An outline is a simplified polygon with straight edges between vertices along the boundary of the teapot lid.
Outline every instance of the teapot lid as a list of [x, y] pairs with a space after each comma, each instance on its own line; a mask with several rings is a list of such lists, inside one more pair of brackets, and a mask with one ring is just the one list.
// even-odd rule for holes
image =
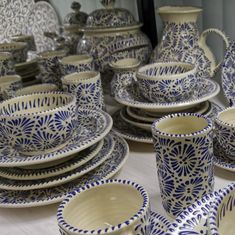
[[100, 28], [108, 28], [132, 26], [137, 24], [133, 16], [127, 9], [119, 8], [114, 8], [115, 2], [115, 0], [100, 0], [101, 4], [106, 8], [102, 9], [99, 9], [92, 12], [88, 17], [86, 23], [86, 28], [91, 29], [91, 28], [95, 29]]

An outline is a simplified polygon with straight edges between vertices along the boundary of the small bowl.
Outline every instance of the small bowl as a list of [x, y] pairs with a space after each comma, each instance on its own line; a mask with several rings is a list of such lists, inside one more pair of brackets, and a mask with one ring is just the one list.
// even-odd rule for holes
[[215, 120], [215, 135], [218, 142], [220, 146], [224, 151], [227, 157], [233, 160], [235, 160], [235, 107], [231, 107], [226, 109], [219, 113], [216, 119]]
[[0, 52], [8, 52], [12, 54], [13, 58], [13, 60], [17, 63], [21, 63], [26, 61], [27, 59], [27, 43], [19, 42], [11, 42], [9, 43], [0, 43]]
[[28, 155], [43, 154], [57, 150], [65, 146], [72, 136], [76, 121], [75, 112], [76, 102], [76, 98], [72, 95], [60, 92], [49, 92], [45, 93], [40, 93], [16, 97], [2, 102], [0, 105], [0, 136], [2, 137], [2, 141], [11, 146], [15, 149], [23, 154]]
[[22, 88], [22, 80], [20, 76], [16, 75], [8, 75], [4, 76], [1, 76], [0, 79], [0, 101], [4, 100], [5, 99], [11, 98], [15, 96], [15, 92], [19, 89]]
[[220, 194], [216, 197], [215, 197], [210, 210], [208, 222], [209, 231], [208, 231], [210, 235], [220, 235], [218, 234], [234, 235], [235, 227], [234, 220], [235, 222], [235, 183], [232, 183], [218, 193]]
[[182, 101], [190, 97], [196, 84], [195, 77], [196, 71], [196, 67], [192, 64], [180, 62], [165, 62], [161, 63], [157, 63], [144, 66], [139, 69], [137, 73], [137, 79], [141, 93], [147, 99], [152, 102], [163, 103]]
[[46, 92], [59, 91], [59, 89], [55, 84], [45, 83], [43, 84], [39, 84], [26, 87], [20, 89], [15, 92], [15, 96], [19, 96], [31, 94], [35, 93]]
[[125, 233], [126, 234], [144, 234], [149, 235], [150, 227], [150, 204], [148, 195], [143, 187], [133, 182], [126, 180], [107, 180], [105, 181], [100, 181], [86, 185], [70, 193], [59, 206], [57, 214], [57, 219], [61, 234], [67, 234], [71, 235], [80, 234], [100, 234], [100, 235]]

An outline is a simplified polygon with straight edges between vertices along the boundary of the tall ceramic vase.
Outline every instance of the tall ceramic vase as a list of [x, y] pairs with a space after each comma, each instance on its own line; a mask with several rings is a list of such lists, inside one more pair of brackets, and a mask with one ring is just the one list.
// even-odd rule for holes
[[194, 7], [176, 7], [167, 6], [159, 8], [158, 12], [163, 22], [164, 28], [163, 26], [162, 40], [154, 51], [152, 58], [152, 62], [161, 61], [166, 61], [173, 60], [191, 63], [196, 64], [200, 77], [206, 77], [206, 78], [214, 76], [214, 75], [220, 66], [220, 63], [217, 63], [215, 58], [209, 47], [207, 46], [206, 41], [207, 37], [210, 33], [214, 33], [220, 36], [223, 40], [227, 48], [229, 45], [229, 41], [223, 32], [218, 29], [212, 28], [205, 30], [200, 36], [197, 24], [197, 20], [198, 16], [202, 11], [202, 9]]

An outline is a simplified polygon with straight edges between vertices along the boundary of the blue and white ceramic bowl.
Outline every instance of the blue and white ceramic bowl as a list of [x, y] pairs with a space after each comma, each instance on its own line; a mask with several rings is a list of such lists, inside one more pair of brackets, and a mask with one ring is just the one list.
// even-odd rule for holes
[[208, 222], [209, 230], [209, 234], [212, 235], [234, 235], [235, 227], [235, 222], [234, 224], [235, 218], [235, 183], [232, 183], [218, 193], [220, 194], [214, 199], [214, 200], [211, 206]]
[[216, 119], [215, 120], [215, 132], [217, 140], [221, 147], [229, 158], [233, 160], [235, 160], [235, 107], [231, 107], [226, 109], [219, 113]]
[[149, 235], [151, 227], [150, 224], [150, 204], [149, 197], [144, 188], [136, 183], [126, 180], [107, 180], [105, 181], [100, 181], [86, 185], [70, 193], [64, 200], [58, 208], [57, 217], [58, 224], [62, 235], [73, 235], [78, 234], [82, 235], [89, 234], [98, 234], [102, 235], [107, 234], [116, 234]]
[[26, 155], [32, 155], [51, 152], [64, 147], [71, 137], [76, 123], [75, 115], [76, 99], [73, 95], [60, 92], [50, 92], [46, 93], [40, 93], [29, 95], [21, 96], [7, 100], [1, 103], [0, 104], [0, 141], [13, 147], [13, 148]]
[[189, 98], [192, 93], [194, 88], [196, 84], [195, 78], [196, 68], [194, 65], [186, 63], [180, 62], [169, 62], [163, 63], [157, 63], [148, 65], [140, 68], [137, 73], [137, 78], [140, 90], [143, 96], [147, 99], [153, 102], [162, 103], [182, 101]]

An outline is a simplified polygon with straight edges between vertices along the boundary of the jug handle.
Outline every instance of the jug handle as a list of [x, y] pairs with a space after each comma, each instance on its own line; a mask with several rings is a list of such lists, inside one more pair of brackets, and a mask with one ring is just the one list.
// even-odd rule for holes
[[[203, 44], [206, 45], [206, 41], [207, 37], [210, 33], [214, 33], [219, 35], [222, 39], [223, 40], [226, 47], [226, 51], [228, 49], [230, 42], [229, 38], [227, 37], [225, 33], [218, 29], [214, 28], [211, 28], [204, 30], [200, 36], [199, 41], [199, 42], [202, 46]], [[217, 72], [220, 67], [222, 62], [220, 62], [214, 67], [216, 68], [212, 68], [212, 75], [213, 75]]]

